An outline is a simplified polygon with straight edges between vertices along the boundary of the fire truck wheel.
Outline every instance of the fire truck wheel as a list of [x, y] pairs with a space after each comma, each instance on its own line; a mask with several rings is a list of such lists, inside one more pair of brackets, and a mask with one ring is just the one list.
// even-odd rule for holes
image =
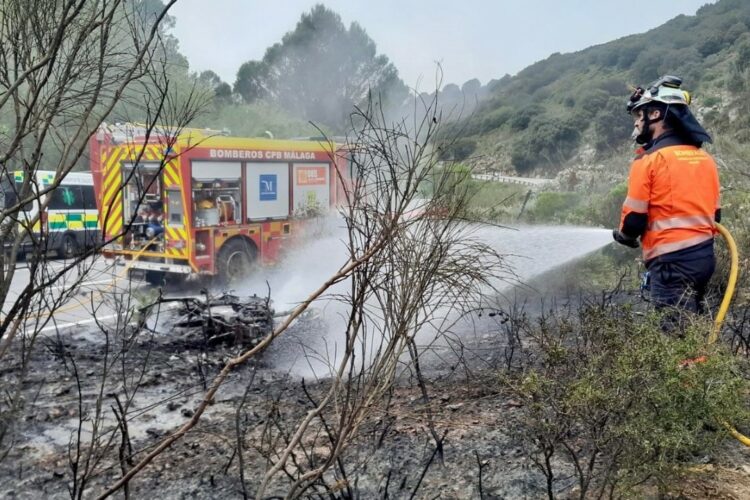
[[237, 238], [230, 240], [224, 244], [219, 252], [217, 263], [219, 277], [225, 282], [229, 282], [246, 278], [251, 272], [257, 256], [257, 250], [253, 244], [245, 240]]

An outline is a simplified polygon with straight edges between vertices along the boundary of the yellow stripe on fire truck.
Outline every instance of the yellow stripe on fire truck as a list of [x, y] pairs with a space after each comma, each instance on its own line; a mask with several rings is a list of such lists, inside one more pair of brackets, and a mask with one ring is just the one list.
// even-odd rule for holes
[[164, 184], [171, 187], [180, 186], [180, 178], [179, 167], [175, 161], [171, 161], [165, 165], [164, 172]]
[[122, 227], [121, 213], [122, 214], [120, 191], [121, 193], [121, 173], [120, 163], [128, 151], [124, 148], [111, 148], [105, 158], [105, 164], [103, 185], [102, 210], [102, 224], [106, 231], [110, 235], [120, 234]]

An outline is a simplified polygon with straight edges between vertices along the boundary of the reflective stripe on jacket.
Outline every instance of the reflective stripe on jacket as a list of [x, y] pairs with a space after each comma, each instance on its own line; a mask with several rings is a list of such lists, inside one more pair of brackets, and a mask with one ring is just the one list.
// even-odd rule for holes
[[620, 230], [628, 214], [646, 214], [647, 225], [641, 239], [644, 260], [648, 261], [658, 256], [688, 248], [713, 238], [715, 232], [714, 215], [720, 207], [718, 172], [713, 158], [703, 150], [693, 145], [668, 145], [648, 150], [633, 161], [630, 172], [627, 197], [623, 203]]

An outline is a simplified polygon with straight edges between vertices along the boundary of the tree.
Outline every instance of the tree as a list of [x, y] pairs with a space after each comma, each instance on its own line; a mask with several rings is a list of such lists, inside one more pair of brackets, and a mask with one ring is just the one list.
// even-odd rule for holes
[[615, 149], [626, 142], [629, 137], [632, 130], [632, 123], [629, 116], [623, 112], [623, 107], [622, 100], [612, 96], [598, 111], [593, 120], [593, 129], [595, 133], [595, 144], [597, 151], [602, 152], [612, 149]]
[[482, 88], [481, 82], [475, 78], [465, 82], [461, 87], [462, 93], [468, 96], [478, 96]]
[[268, 66], [264, 62], [258, 61], [249, 61], [242, 64], [238, 72], [237, 79], [234, 86], [234, 91], [243, 98], [245, 102], [250, 103], [258, 101], [267, 97], [270, 93], [268, 86]]
[[208, 87], [214, 94], [216, 98], [222, 101], [227, 101], [231, 99], [232, 94], [232, 90], [228, 83], [224, 82], [216, 73], [210, 70], [202, 71], [198, 76], [198, 82]]
[[[0, 210], [0, 241], [5, 245], [0, 260], [0, 301], [4, 308], [0, 323], [0, 360], [6, 363], [13, 353], [21, 362], [17, 377], [2, 379], [0, 403], [0, 456], [23, 400], [19, 395], [24, 379], [25, 359], [34, 348], [40, 331], [52, 321], [52, 315], [73, 295], [91, 268], [90, 253], [67, 260], [59, 268], [47, 265], [48, 235], [41, 216], [50, 201], [51, 194], [84, 156], [89, 138], [124, 100], [137, 104], [136, 114], [144, 120], [147, 134], [151, 132], [156, 121], [173, 124], [175, 133], [194, 117], [201, 104], [197, 94], [176, 95], [166, 67], [167, 56], [173, 48], [163, 36], [161, 25], [175, 0], [163, 4], [158, 0], [92, 2], [84, 0], [5, 0], [0, 7], [0, 122], [4, 125], [0, 139], [0, 176], [6, 196]], [[25, 247], [29, 249], [28, 274], [16, 275], [18, 252]], [[49, 183], [37, 183], [38, 170], [51, 170], [55, 173]], [[24, 209], [31, 204], [39, 208], [35, 212]], [[24, 342], [13, 343], [20, 336]]]
[[519, 173], [527, 172], [540, 164], [545, 163], [549, 166], [560, 165], [570, 157], [573, 151], [578, 144], [580, 137], [580, 133], [576, 120], [565, 120], [558, 118], [544, 118], [537, 117], [532, 120], [528, 130], [513, 144], [511, 152], [511, 160], [514, 167]]
[[441, 99], [447, 102], [456, 102], [462, 100], [462, 93], [460, 87], [457, 85], [452, 83], [444, 86], [440, 93], [441, 95]]
[[518, 110], [517, 112], [508, 122], [512, 131], [519, 132], [528, 128], [533, 118], [543, 113], [543, 107], [537, 104], [531, 104], [533, 105], [526, 106]]
[[649, 48], [641, 52], [632, 66], [632, 74], [636, 81], [645, 84], [658, 78], [662, 73], [665, 65], [665, 61], [669, 60], [665, 50], [661, 48]]
[[281, 41], [268, 49], [261, 61], [249, 61], [242, 65], [233, 88], [247, 103], [262, 99], [268, 99], [306, 119], [334, 127], [341, 130], [354, 106], [364, 102], [369, 92], [389, 103], [399, 103], [406, 96], [406, 90], [399, 77], [396, 69], [386, 56], [378, 55], [375, 44], [359, 24], [353, 22], [348, 29], [343, 24], [339, 15], [321, 5], [316, 5], [309, 13], [303, 14], [295, 29], [285, 34]]
[[743, 73], [750, 65], [750, 37], [746, 36], [739, 40], [737, 44], [737, 54], [735, 62], [735, 67], [738, 73]]
[[587, 118], [594, 116], [606, 105], [611, 95], [605, 90], [600, 88], [596, 88], [586, 92], [585, 97], [579, 99], [578, 106], [583, 116]]
[[723, 48], [724, 40], [724, 36], [717, 34], [713, 34], [702, 40], [702, 41], [698, 47], [701, 56], [706, 57], [715, 53], [719, 51]]
[[462, 161], [468, 158], [473, 153], [476, 148], [476, 141], [468, 139], [462, 138], [456, 140], [451, 143], [446, 144], [444, 149], [440, 153], [440, 159], [445, 160]]

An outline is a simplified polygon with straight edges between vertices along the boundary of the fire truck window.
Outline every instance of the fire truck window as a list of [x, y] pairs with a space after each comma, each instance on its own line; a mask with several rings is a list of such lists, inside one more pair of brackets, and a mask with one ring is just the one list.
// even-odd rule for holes
[[160, 191], [160, 179], [158, 173], [149, 174], [145, 172], [142, 176], [143, 189], [146, 193], [151, 194], [158, 194]]
[[167, 190], [168, 204], [169, 225], [183, 225], [183, 217], [184, 209], [182, 201], [181, 192], [178, 190]]
[[241, 177], [242, 166], [240, 162], [208, 161], [193, 161], [191, 165], [192, 179], [192, 205], [195, 225], [199, 227], [204, 226], [230, 225], [241, 223], [242, 218], [242, 200]]
[[123, 170], [123, 179], [126, 183], [123, 190], [123, 198], [126, 222], [137, 219], [138, 212], [148, 208], [143, 205], [145, 204], [157, 202], [161, 199], [161, 186], [159, 172], [159, 164], [155, 163], [145, 163], [136, 165], [130, 164], [125, 164]]

